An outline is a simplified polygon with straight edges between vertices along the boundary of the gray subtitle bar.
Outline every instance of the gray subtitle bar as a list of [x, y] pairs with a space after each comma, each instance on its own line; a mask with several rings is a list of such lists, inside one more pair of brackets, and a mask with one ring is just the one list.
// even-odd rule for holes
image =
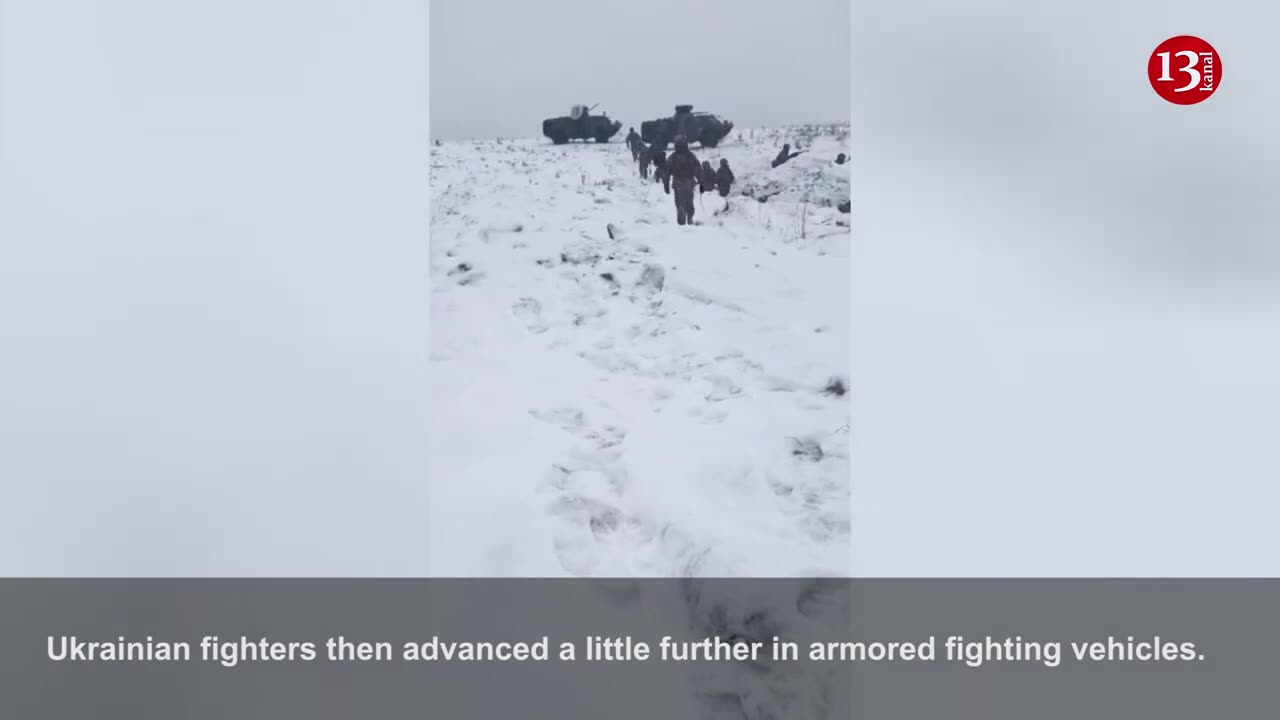
[[0, 579], [0, 717], [43, 718], [412, 717], [467, 718], [543, 717], [676, 718], [1003, 718], [1158, 717], [1166, 719], [1273, 715], [1276, 705], [1279, 580], [904, 580], [728, 579], [134, 580]]

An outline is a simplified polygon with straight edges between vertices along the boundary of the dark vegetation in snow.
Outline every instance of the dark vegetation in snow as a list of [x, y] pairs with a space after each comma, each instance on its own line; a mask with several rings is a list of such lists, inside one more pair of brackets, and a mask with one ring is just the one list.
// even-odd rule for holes
[[823, 393], [830, 396], [839, 397], [843, 397], [847, 392], [847, 387], [845, 381], [836, 375], [829, 379], [827, 384], [823, 389]]

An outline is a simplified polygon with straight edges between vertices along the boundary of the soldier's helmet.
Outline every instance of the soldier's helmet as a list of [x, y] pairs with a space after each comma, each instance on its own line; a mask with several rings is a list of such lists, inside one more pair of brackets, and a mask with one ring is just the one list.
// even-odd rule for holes
[[674, 138], [674, 143], [677, 150], [687, 150], [689, 145], [687, 138], [683, 135], [679, 135]]

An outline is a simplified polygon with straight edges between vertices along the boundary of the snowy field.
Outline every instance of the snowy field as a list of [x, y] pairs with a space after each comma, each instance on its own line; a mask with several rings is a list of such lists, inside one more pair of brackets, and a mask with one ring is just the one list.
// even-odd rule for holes
[[[641, 180], [620, 133], [613, 143], [555, 146], [545, 139], [445, 142], [433, 147], [431, 161], [431, 405], [430, 567], [436, 576], [844, 576], [850, 574], [850, 404], [846, 391], [850, 362], [849, 218], [834, 206], [848, 198], [849, 164], [835, 165], [836, 154], [849, 152], [844, 130], [816, 130], [737, 130], [716, 150], [692, 147], [700, 161], [728, 159], [738, 181], [728, 202], [711, 192], [697, 200], [697, 227], [677, 227], [673, 201], [658, 184]], [[781, 144], [799, 139], [807, 152], [775, 170], [768, 165]]]

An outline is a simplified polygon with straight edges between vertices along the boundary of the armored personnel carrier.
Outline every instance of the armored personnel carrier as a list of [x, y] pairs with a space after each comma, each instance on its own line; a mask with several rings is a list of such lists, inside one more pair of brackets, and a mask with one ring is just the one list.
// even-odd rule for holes
[[620, 130], [622, 123], [617, 121], [611, 121], [606, 114], [593, 115], [589, 112], [596, 106], [573, 105], [570, 115], [545, 119], [542, 124], [542, 133], [556, 144], [563, 144], [573, 140], [582, 140], [593, 139], [597, 142], [605, 143]]
[[683, 134], [690, 143], [700, 143], [702, 147], [713, 148], [732, 131], [733, 123], [710, 113], [692, 111], [693, 105], [676, 105], [674, 114], [670, 117], [642, 122], [640, 130], [642, 140], [653, 145], [659, 149], [665, 149], [677, 135]]

